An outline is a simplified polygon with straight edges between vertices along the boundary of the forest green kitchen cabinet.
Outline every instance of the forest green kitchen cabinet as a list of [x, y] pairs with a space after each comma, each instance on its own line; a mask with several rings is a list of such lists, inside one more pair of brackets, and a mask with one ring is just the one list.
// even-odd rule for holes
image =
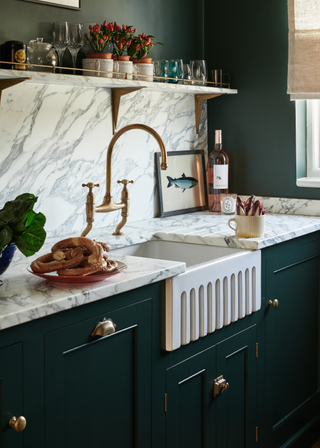
[[320, 245], [319, 234], [313, 234], [262, 251], [265, 276], [263, 284], [263, 306], [266, 340], [265, 360], [266, 370], [265, 386], [266, 406], [266, 448], [275, 448], [292, 445], [286, 445], [290, 439], [293, 445], [309, 448], [308, 442], [299, 442], [299, 437], [314, 425], [320, 426], [320, 419], [319, 368], [320, 362], [319, 339], [319, 285]]
[[256, 352], [257, 330], [255, 325], [182, 362], [166, 370], [166, 448], [173, 448], [216, 447], [223, 448], [240, 448], [245, 447], [252, 448], [256, 446], [256, 425], [257, 363]]
[[126, 447], [150, 447], [151, 432], [151, 298], [144, 301], [119, 310], [109, 312], [105, 315], [116, 323], [116, 332], [103, 337], [94, 338], [89, 335], [100, 318], [94, 318], [45, 334], [45, 448], [70, 447], [84, 448], [103, 446]]
[[23, 418], [23, 396], [22, 392], [23, 384], [22, 378], [23, 372], [22, 367], [23, 363], [22, 350], [22, 342], [0, 349], [0, 392], [1, 414], [1, 440], [0, 447], [3, 448], [7, 447], [14, 448], [23, 448], [23, 432], [18, 432], [8, 424], [12, 418]]
[[[262, 249], [262, 305], [260, 310], [172, 352], [161, 349], [164, 296], [160, 282], [60, 312], [0, 331], [0, 354], [1, 448], [90, 448], [97, 446], [152, 448], [186, 447], [227, 448], [309, 448], [312, 444], [300, 444], [301, 436], [313, 426], [320, 434], [319, 363], [319, 282], [320, 232]], [[103, 337], [91, 337], [92, 330], [105, 316], [116, 323], [116, 332]], [[8, 422], [14, 416], [25, 416], [27, 427], [20, 433], [9, 427]], [[229, 389], [214, 397], [214, 383], [221, 375], [229, 384]], [[280, 306], [273, 308], [274, 300], [278, 300]]]

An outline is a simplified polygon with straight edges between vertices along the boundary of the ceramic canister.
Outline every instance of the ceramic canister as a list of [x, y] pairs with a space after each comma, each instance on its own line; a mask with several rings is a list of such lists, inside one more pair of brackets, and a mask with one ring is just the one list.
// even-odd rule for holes
[[131, 61], [123, 61], [119, 60], [114, 62], [114, 71], [119, 73], [113, 76], [117, 78], [120, 79], [125, 79], [132, 80], [133, 66], [133, 62]]
[[[134, 79], [137, 80], [144, 81], [153, 82], [153, 73], [154, 67], [152, 63], [137, 63], [135, 64], [134, 65], [134, 74], [135, 72]], [[138, 75], [143, 75], [141, 76]]]
[[[94, 76], [101, 77], [112, 78], [113, 74], [112, 73], [114, 69], [114, 61], [111, 59], [99, 59], [90, 58], [86, 59], [82, 59], [82, 67], [85, 69], [96, 71], [100, 71], [95, 73], [96, 72], [88, 71], [84, 70], [83, 73], [84, 76]], [[111, 72], [109, 73], [103, 73], [105, 72]]]

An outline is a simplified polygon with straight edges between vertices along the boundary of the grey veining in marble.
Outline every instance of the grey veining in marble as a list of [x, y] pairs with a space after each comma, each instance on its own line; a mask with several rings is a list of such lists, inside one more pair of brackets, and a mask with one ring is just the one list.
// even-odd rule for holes
[[[44, 213], [47, 218], [46, 229], [48, 236], [63, 236], [73, 233], [80, 233], [85, 227], [85, 206], [87, 189], [82, 187], [82, 183], [92, 182], [100, 184], [100, 188], [95, 188], [96, 204], [100, 204], [105, 193], [107, 148], [112, 137], [111, 89], [83, 83], [83, 76], [80, 85], [76, 83], [68, 85], [72, 77], [68, 76], [67, 84], [37, 83], [25, 83], [3, 90], [0, 109], [0, 205], [20, 194], [28, 191], [39, 197], [35, 209]], [[194, 96], [183, 93], [142, 90], [122, 96], [118, 124], [118, 129], [133, 123], [143, 123], [153, 128], [160, 134], [168, 151], [207, 149], [207, 104], [203, 105], [199, 135], [195, 131]], [[152, 218], [158, 214], [157, 188], [154, 153], [159, 151], [158, 144], [152, 136], [140, 129], [123, 134], [114, 147], [112, 170], [113, 174], [112, 193], [117, 203], [121, 197], [121, 186], [116, 183], [118, 179], [130, 179], [135, 183], [129, 186], [131, 200], [128, 222]], [[95, 227], [99, 228], [116, 225], [121, 219], [120, 211], [106, 214], [96, 214]], [[38, 74], [39, 79], [49, 74]]]

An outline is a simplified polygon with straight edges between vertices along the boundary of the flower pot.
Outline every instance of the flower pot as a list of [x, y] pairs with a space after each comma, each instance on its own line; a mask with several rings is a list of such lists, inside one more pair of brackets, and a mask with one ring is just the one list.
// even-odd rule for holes
[[[4, 273], [9, 266], [13, 258], [16, 249], [16, 245], [14, 244], [10, 244], [4, 248], [1, 255], [0, 256], [0, 275]], [[3, 283], [0, 279], [0, 287]]]
[[87, 56], [87, 58], [92, 59], [112, 59], [112, 53], [88, 53]]
[[121, 61], [130, 61], [130, 56], [128, 55], [118, 55], [118, 60]]
[[144, 63], [148, 64], [146, 63], [151, 64], [152, 62], [152, 58], [148, 58], [144, 57], [145, 58], [141, 58], [140, 60], [133, 61], [136, 63]]

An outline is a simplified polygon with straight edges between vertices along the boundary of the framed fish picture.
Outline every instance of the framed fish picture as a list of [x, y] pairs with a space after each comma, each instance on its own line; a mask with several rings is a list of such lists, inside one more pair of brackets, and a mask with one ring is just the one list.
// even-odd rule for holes
[[204, 150], [189, 150], [187, 151], [173, 151], [167, 153], [168, 159], [168, 166], [167, 170], [160, 170], [161, 160], [161, 153], [156, 153], [156, 169], [158, 185], [159, 211], [161, 217], [171, 216], [179, 214], [189, 213], [208, 209], [206, 182], [206, 176], [204, 156]]

